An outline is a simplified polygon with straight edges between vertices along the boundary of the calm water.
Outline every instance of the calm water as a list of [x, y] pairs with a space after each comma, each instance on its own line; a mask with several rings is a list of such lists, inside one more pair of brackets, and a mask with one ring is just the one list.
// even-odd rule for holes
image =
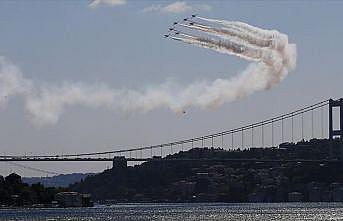
[[130, 204], [107, 206], [100, 206], [92, 208], [56, 209], [0, 209], [0, 220], [92, 220], [101, 221], [105, 220], [128, 221], [172, 220], [179, 221], [189, 220], [214, 221], [234, 220], [247, 221], [257, 220], [261, 221], [270, 220], [288, 220], [292, 221], [297, 220], [343, 220], [343, 203], [283, 203], [281, 204], [161, 204]]

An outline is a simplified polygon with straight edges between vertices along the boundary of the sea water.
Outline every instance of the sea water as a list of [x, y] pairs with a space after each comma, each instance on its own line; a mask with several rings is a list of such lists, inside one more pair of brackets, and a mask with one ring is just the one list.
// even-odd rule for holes
[[246, 204], [201, 203], [199, 204], [119, 204], [107, 206], [97, 206], [90, 208], [32, 208], [0, 209], [0, 220], [14, 220], [31, 220], [35, 221], [42, 220], [77, 220], [104, 221], [108, 220], [123, 221], [163, 221], [168, 220], [183, 221], [187, 220], [194, 221], [227, 221], [231, 220], [248, 221], [258, 221], [273, 220], [277, 221], [284, 220], [296, 221], [311, 220], [343, 220], [343, 203], [276, 203], [268, 204], [264, 203]]

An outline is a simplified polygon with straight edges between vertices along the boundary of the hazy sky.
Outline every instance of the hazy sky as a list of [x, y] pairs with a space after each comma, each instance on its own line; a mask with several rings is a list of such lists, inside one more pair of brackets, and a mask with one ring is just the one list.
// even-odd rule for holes
[[[31, 116], [26, 111], [21, 97], [12, 98], [0, 110], [0, 154], [54, 154], [105, 151], [158, 143], [215, 132], [260, 120], [329, 98], [338, 98], [343, 96], [342, 83], [343, 79], [342, 70], [343, 3], [337, 2], [303, 1], [299, 2], [249, 1], [238, 2], [220, 1], [160, 1], [116, 0], [78, 1], [21, 1], [0, 1], [0, 55], [18, 67], [26, 78], [42, 84], [62, 84], [66, 82], [82, 82], [86, 84], [107, 84], [109, 88], [119, 89], [126, 88], [139, 90], [171, 80], [186, 85], [198, 80], [213, 80], [217, 78], [230, 78], [245, 69], [249, 62], [235, 57], [221, 54], [161, 38], [171, 23], [192, 13], [199, 13], [203, 16], [228, 20], [237, 20], [268, 29], [276, 29], [288, 34], [289, 41], [297, 44], [298, 59], [296, 69], [278, 86], [270, 90], [256, 93], [242, 100], [225, 104], [217, 109], [207, 110], [189, 108], [186, 115], [180, 116], [166, 109], [159, 109], [148, 112], [128, 115], [105, 108], [90, 108], [78, 105], [67, 107], [55, 124], [44, 125], [40, 126], [32, 122]], [[64, 173], [74, 172], [101, 171], [111, 164], [104, 163], [31, 163], [26, 165]], [[22, 175], [45, 175], [1, 163], [0, 174], [5, 175], [15, 171]]]

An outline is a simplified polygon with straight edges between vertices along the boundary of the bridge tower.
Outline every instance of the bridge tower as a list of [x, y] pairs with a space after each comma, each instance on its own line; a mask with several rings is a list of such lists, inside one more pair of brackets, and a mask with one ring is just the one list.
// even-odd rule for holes
[[[338, 100], [329, 99], [329, 132], [330, 148], [331, 156], [334, 157], [333, 155], [334, 139], [335, 138], [339, 137], [340, 142], [339, 143], [339, 158], [343, 163], [343, 98], [342, 98]], [[333, 125], [335, 120], [333, 114], [333, 109], [335, 108], [339, 108], [339, 129], [334, 129], [334, 125]]]
[[[332, 140], [336, 137], [338, 137], [339, 135], [340, 140], [343, 140], [343, 98], [342, 98], [338, 100], [334, 100], [330, 99], [329, 102], [329, 139]], [[340, 122], [339, 127], [340, 128], [335, 130], [333, 127], [333, 121], [334, 123], [333, 114], [333, 109], [334, 107], [338, 107], [339, 109], [339, 120]]]

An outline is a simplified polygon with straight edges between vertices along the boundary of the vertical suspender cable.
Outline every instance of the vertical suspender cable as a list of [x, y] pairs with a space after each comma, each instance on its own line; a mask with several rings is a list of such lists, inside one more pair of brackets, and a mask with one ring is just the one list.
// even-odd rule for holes
[[272, 127], [272, 147], [274, 147], [274, 120], [272, 120], [272, 125], [271, 123]]
[[284, 121], [282, 120], [284, 120], [282, 116], [281, 121], [281, 130], [282, 144], [284, 141]]
[[221, 134], [221, 148], [224, 149], [224, 140], [223, 131]]
[[241, 142], [241, 146], [243, 149], [244, 145], [244, 129], [242, 128], [241, 134], [242, 132], [241, 137], [242, 135], [241, 140], [242, 138]]
[[321, 137], [324, 138], [324, 115], [323, 117], [324, 114], [324, 110], [323, 112], [324, 107], [321, 107]]
[[262, 147], [264, 147], [264, 123], [262, 120], [261, 125], [262, 140]]
[[304, 140], [304, 116], [302, 112], [301, 114], [301, 128], [302, 140]]
[[231, 144], [232, 144], [231, 147], [233, 150], [234, 146], [234, 132], [232, 132], [231, 135], [232, 135]]
[[312, 138], [314, 138], [314, 117], [313, 108], [311, 111], [311, 130]]
[[292, 140], [292, 144], [294, 141], [294, 117], [292, 112], [291, 119], [291, 134], [292, 138], [291, 136]]
[[252, 146], [250, 147], [254, 147], [254, 127], [252, 124], [251, 129], [251, 144]]

